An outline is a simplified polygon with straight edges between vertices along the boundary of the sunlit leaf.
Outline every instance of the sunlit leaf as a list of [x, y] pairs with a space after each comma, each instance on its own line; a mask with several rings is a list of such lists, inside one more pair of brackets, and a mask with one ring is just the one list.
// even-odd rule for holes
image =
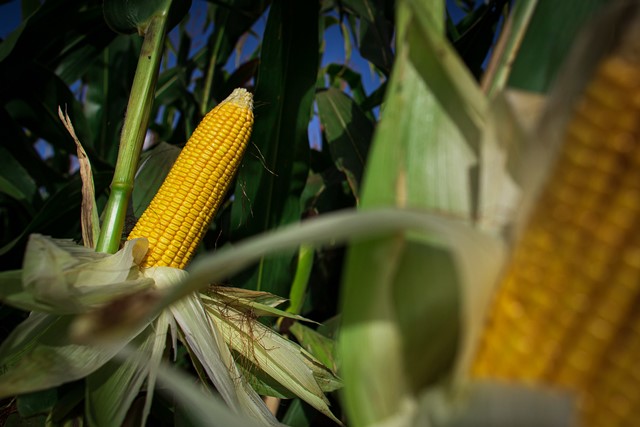
[[369, 149], [369, 145], [373, 131], [373, 124], [363, 113], [355, 102], [342, 92], [330, 87], [328, 90], [319, 92], [316, 97], [321, 122], [324, 126], [327, 139], [331, 153], [337, 168], [345, 174], [354, 195], [357, 199]]
[[[68, 337], [68, 329], [73, 319], [69, 316], [59, 316], [47, 314], [32, 313], [30, 317], [16, 328], [0, 346], [0, 396], [5, 397], [49, 388], [85, 377], [98, 369], [111, 359], [126, 343], [126, 339], [105, 349], [71, 343]], [[136, 335], [138, 331], [129, 334], [129, 339]]]

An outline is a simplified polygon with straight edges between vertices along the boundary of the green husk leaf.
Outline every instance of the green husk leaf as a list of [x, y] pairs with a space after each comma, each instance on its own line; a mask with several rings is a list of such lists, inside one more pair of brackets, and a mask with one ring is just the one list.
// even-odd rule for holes
[[255, 368], [263, 371], [280, 384], [335, 421], [339, 423], [328, 407], [328, 402], [316, 379], [316, 370], [323, 371], [322, 378], [326, 377], [330, 372], [303, 349], [254, 319], [239, 311], [218, 302], [214, 298], [202, 297], [208, 312], [220, 329], [226, 341], [233, 350], [239, 353], [247, 360], [253, 364]]
[[55, 239], [35, 234], [30, 236], [24, 259], [22, 278], [25, 291], [31, 293], [36, 301], [47, 306], [47, 311], [60, 314], [81, 312], [125, 294], [149, 288], [154, 282], [150, 279], [143, 277], [138, 266], [147, 250], [148, 244], [144, 238], [127, 242], [123, 248], [115, 254], [111, 255], [96, 252], [92, 249], [77, 245], [71, 241]]
[[[237, 413], [244, 413], [266, 425], [278, 425], [277, 421], [254, 390], [249, 386], [236, 367], [229, 349], [225, 343], [217, 326], [210, 320], [205, 311], [200, 298], [197, 294], [191, 294], [173, 304], [169, 309], [182, 332], [186, 344], [201, 364], [218, 391], [230, 408]], [[146, 270], [147, 275], [155, 279], [156, 285], [161, 289], [165, 289], [183, 281], [188, 273], [182, 270], [166, 267], [153, 267]]]
[[[236, 414], [222, 401], [218, 395], [208, 392], [202, 387], [194, 385], [192, 377], [188, 376], [167, 363], [160, 363], [157, 373], [157, 380], [161, 387], [160, 390], [170, 391], [171, 398], [175, 400], [195, 427], [255, 427], [263, 425], [245, 414]], [[126, 349], [125, 355], [136, 350]]]
[[68, 331], [73, 319], [71, 316], [58, 316], [40, 313], [32, 313], [29, 318], [16, 327], [0, 347], [0, 398], [50, 388], [85, 377], [94, 372], [110, 360], [140, 330], [135, 330], [122, 340], [113, 343], [107, 348], [100, 348], [84, 345], [75, 344], [70, 341]]
[[166, 336], [171, 318], [163, 311], [156, 321], [129, 343], [129, 347], [137, 349], [120, 360], [113, 359], [93, 374], [89, 375], [86, 381], [86, 388], [85, 411], [91, 425], [122, 425], [133, 401], [140, 391], [144, 383], [147, 382], [147, 391], [141, 425], [145, 424], [149, 411], [154, 392], [154, 380], [151, 376], [157, 374], [166, 340]]
[[421, 396], [419, 409], [412, 425], [428, 425], [434, 427], [510, 427], [514, 426], [523, 427], [545, 426], [552, 427], [564, 427], [576, 424], [576, 403], [571, 393], [532, 386], [482, 381], [468, 384], [456, 391], [441, 387], [430, 390]]
[[312, 322], [313, 321], [296, 314], [275, 308], [275, 306], [282, 304], [286, 300], [278, 296], [265, 292], [247, 290], [239, 288], [221, 287], [214, 287], [209, 290], [209, 295], [219, 301], [244, 313], [251, 313], [252, 316], [259, 317], [267, 316], [274, 317], [283, 317], [298, 320]]
[[41, 302], [34, 298], [32, 293], [24, 291], [22, 279], [22, 270], [4, 271], [0, 273], [0, 300], [5, 304], [27, 311], [42, 311], [46, 312], [50, 310], [50, 305], [45, 302]]

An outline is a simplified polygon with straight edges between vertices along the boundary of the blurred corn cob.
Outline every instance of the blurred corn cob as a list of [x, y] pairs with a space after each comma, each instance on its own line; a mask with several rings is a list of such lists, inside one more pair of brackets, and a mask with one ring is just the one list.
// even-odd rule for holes
[[183, 149], [158, 192], [129, 235], [128, 240], [145, 236], [149, 241], [149, 250], [144, 262], [143, 267], [164, 266], [184, 268], [193, 256], [209, 225], [220, 205], [238, 167], [250, 136], [253, 123], [253, 104], [252, 95], [244, 89], [236, 89], [233, 93], [205, 116]]
[[640, 425], [640, 42], [637, 37], [626, 36], [618, 49], [600, 61], [566, 130], [564, 143], [555, 166], [506, 268], [504, 280], [497, 292], [472, 370], [472, 376], [561, 387], [577, 393], [582, 425], [593, 426]]

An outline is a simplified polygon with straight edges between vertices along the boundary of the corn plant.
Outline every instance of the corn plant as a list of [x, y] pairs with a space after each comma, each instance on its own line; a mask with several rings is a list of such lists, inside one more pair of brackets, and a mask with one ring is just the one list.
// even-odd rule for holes
[[[193, 49], [183, 4], [176, 2], [47, 3], [33, 10], [24, 2], [25, 24], [0, 45], [0, 69], [15, 82], [19, 76], [44, 76], [42, 94], [55, 93], [45, 102], [6, 90], [3, 119], [17, 144], [5, 146], [7, 167], [1, 182], [7, 205], [26, 213], [29, 223], [8, 209], [2, 254], [7, 266], [0, 295], [10, 320], [17, 323], [22, 316], [10, 305], [33, 313], [12, 330], [0, 349], [0, 395], [20, 397], [7, 401], [8, 414], [56, 424], [84, 420], [93, 425], [191, 422], [218, 425], [345, 423], [349, 425], [571, 425], [576, 419], [587, 425], [632, 422], [635, 382], [615, 383], [628, 371], [617, 362], [627, 354], [613, 344], [632, 341], [633, 288], [638, 280], [633, 271], [605, 269], [585, 282], [571, 272], [580, 256], [565, 265], [548, 248], [582, 249], [607, 265], [620, 257], [633, 261], [635, 244], [599, 246], [602, 239], [634, 232], [634, 170], [620, 156], [630, 155], [637, 140], [637, 2], [624, 2], [591, 27], [584, 23], [605, 2], [493, 1], [476, 8], [471, 2], [368, 1], [320, 2], [245, 2], [239, 0], [208, 4], [205, 23], [214, 26], [203, 48]], [[255, 123], [243, 160], [231, 154], [233, 167], [216, 174], [201, 188], [186, 176], [199, 174], [208, 160], [202, 153], [190, 157], [191, 140], [169, 172], [181, 144], [193, 133], [196, 143], [209, 125], [194, 126], [211, 108], [226, 109], [243, 89], [223, 101], [239, 85], [253, 91]], [[512, 104], [507, 86], [546, 93], [559, 75], [540, 122], [532, 127]], [[167, 366], [166, 337], [171, 337], [175, 360], [191, 369], [207, 391], [196, 390], [185, 375]], [[43, 20], [72, 23], [71, 40], [38, 32]], [[336, 45], [321, 37], [335, 30], [341, 37], [345, 63], [321, 62]], [[28, 147], [38, 137], [54, 144], [54, 157], [45, 164]], [[608, 218], [587, 238], [570, 226], [581, 218]], [[316, 113], [322, 127], [321, 147], [310, 148], [307, 132]], [[615, 134], [609, 154], [583, 154], [609, 133]], [[248, 57], [239, 53], [264, 18], [264, 34]], [[553, 203], [584, 196], [579, 217]], [[148, 125], [162, 142], [139, 157]], [[526, 255], [535, 243], [533, 263], [549, 269], [532, 277]], [[594, 177], [589, 169], [571, 172], [581, 158], [603, 173]], [[213, 134], [225, 148], [224, 127], [234, 128], [228, 117]], [[541, 331], [534, 320], [552, 317], [554, 332]], [[81, 173], [71, 175], [68, 154], [77, 153]], [[367, 60], [367, 71], [349, 67], [356, 54]], [[363, 87], [366, 72], [381, 83], [372, 91]], [[62, 126], [50, 112], [66, 102]], [[539, 222], [558, 211], [567, 221]], [[203, 238], [196, 252], [185, 236]], [[575, 312], [557, 306], [562, 293]], [[256, 323], [258, 315], [278, 318], [277, 322]], [[156, 384], [173, 392], [153, 397]], [[584, 183], [596, 193], [575, 191], [575, 185]], [[277, 405], [271, 414], [258, 395]], [[60, 237], [83, 238], [84, 248]], [[83, 89], [75, 98], [68, 87], [74, 83]], [[562, 149], [567, 122], [572, 138]], [[228, 71], [235, 47], [237, 67]], [[582, 245], [565, 246], [565, 235]], [[119, 87], [121, 80], [132, 81], [132, 89]], [[123, 244], [136, 216], [141, 219]], [[34, 43], [49, 36], [50, 47]], [[18, 54], [31, 47], [29, 61]], [[577, 102], [581, 118], [571, 120]], [[572, 348], [563, 337], [577, 338]], [[289, 297], [288, 310], [278, 308]]]

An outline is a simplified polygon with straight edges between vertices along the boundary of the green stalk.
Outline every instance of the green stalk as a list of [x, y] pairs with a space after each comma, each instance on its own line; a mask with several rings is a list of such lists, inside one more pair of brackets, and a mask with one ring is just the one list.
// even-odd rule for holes
[[298, 256], [298, 262], [295, 274], [289, 296], [290, 304], [286, 311], [295, 314], [300, 314], [303, 306], [310, 276], [313, 264], [315, 249], [312, 245], [300, 245]]
[[120, 141], [120, 146], [109, 198], [105, 210], [103, 224], [96, 248], [98, 252], [114, 253], [118, 250], [124, 225], [127, 207], [133, 188], [134, 178], [149, 122], [150, 114], [154, 99], [155, 88], [157, 80], [167, 26], [168, 14], [165, 12], [152, 16], [146, 29], [130, 96]]
[[537, 5], [538, 0], [526, 0], [516, 2], [513, 11], [507, 20], [493, 55], [489, 63], [481, 85], [484, 92], [491, 98], [505, 87], [512, 69], [512, 65], [519, 50], [532, 17]]

